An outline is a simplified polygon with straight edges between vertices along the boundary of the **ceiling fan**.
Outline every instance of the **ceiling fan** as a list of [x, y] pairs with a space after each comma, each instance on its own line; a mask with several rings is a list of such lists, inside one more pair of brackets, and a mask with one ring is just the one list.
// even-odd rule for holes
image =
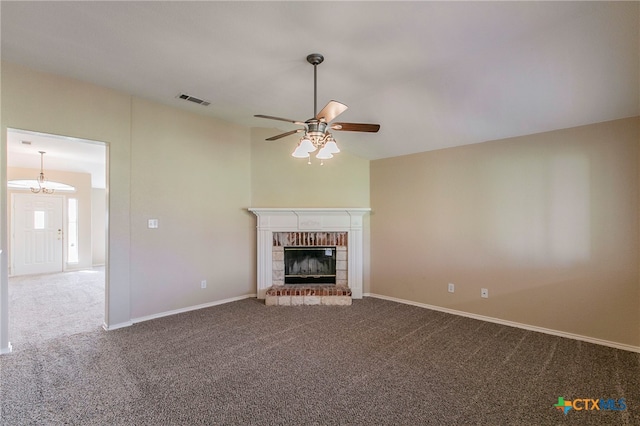
[[380, 128], [379, 124], [331, 122], [348, 108], [345, 104], [332, 100], [319, 112], [317, 112], [317, 66], [323, 62], [324, 56], [318, 53], [312, 53], [307, 56], [307, 61], [314, 66], [314, 117], [303, 122], [289, 119], [259, 114], [254, 117], [283, 121], [303, 126], [303, 128], [290, 131], [265, 139], [270, 142], [293, 134], [305, 132], [292, 155], [297, 158], [310, 158], [310, 153], [320, 149], [315, 157], [321, 160], [332, 158], [334, 154], [340, 151], [329, 130], [365, 132], [377, 132]]

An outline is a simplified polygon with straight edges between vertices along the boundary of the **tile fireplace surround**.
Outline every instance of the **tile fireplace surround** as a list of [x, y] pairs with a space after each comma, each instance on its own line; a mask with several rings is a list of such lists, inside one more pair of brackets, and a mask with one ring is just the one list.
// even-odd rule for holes
[[[301, 239], [303, 243], [291, 242], [286, 245], [323, 245], [322, 239], [317, 243], [309, 244], [309, 241], [315, 241], [320, 236], [346, 236], [346, 238], [336, 238], [340, 241], [346, 240], [346, 247], [335, 244], [338, 248], [338, 252], [346, 250], [346, 263], [345, 267], [346, 283], [343, 278], [335, 287], [338, 289], [348, 287], [352, 298], [361, 299], [363, 292], [363, 216], [370, 212], [371, 208], [249, 208], [257, 217], [257, 292], [258, 298], [264, 299], [269, 289], [273, 286], [273, 290], [282, 289], [280, 275], [284, 269], [284, 261], [278, 253], [282, 248], [277, 246], [282, 244], [282, 237], [286, 235], [295, 238]], [[309, 286], [299, 285], [299, 289], [308, 289]]]

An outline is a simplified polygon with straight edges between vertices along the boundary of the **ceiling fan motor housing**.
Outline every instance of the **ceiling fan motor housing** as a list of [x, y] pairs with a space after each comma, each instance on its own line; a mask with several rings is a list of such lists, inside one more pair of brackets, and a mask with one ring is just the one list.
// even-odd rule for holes
[[311, 119], [306, 121], [308, 131], [306, 132], [311, 133], [316, 133], [321, 134], [325, 133], [327, 125], [327, 123], [326, 122], [315, 119]]

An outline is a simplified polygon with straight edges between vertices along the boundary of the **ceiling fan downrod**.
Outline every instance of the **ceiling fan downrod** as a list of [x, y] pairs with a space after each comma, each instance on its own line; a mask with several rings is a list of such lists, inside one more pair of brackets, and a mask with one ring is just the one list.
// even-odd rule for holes
[[322, 54], [316, 53], [312, 53], [307, 56], [307, 61], [314, 66], [314, 110], [313, 108], [314, 113], [313, 117], [317, 117], [317, 66], [323, 62], [324, 58]]

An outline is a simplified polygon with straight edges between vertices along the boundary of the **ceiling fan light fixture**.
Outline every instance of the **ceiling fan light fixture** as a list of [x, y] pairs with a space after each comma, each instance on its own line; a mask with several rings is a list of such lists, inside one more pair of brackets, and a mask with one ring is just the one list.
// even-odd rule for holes
[[316, 156], [316, 158], [321, 160], [333, 158], [333, 154], [328, 150], [326, 146], [325, 146], [321, 148]]
[[302, 142], [298, 144], [296, 148], [291, 155], [295, 158], [307, 158], [310, 156], [309, 151], [302, 147]]
[[308, 153], [316, 151], [317, 148], [308, 137], [304, 136], [301, 140], [298, 146], [300, 150], [306, 150]]
[[341, 152], [337, 145], [335, 141], [335, 140], [332, 139], [325, 143], [324, 149], [327, 149], [329, 153], [333, 154]]

